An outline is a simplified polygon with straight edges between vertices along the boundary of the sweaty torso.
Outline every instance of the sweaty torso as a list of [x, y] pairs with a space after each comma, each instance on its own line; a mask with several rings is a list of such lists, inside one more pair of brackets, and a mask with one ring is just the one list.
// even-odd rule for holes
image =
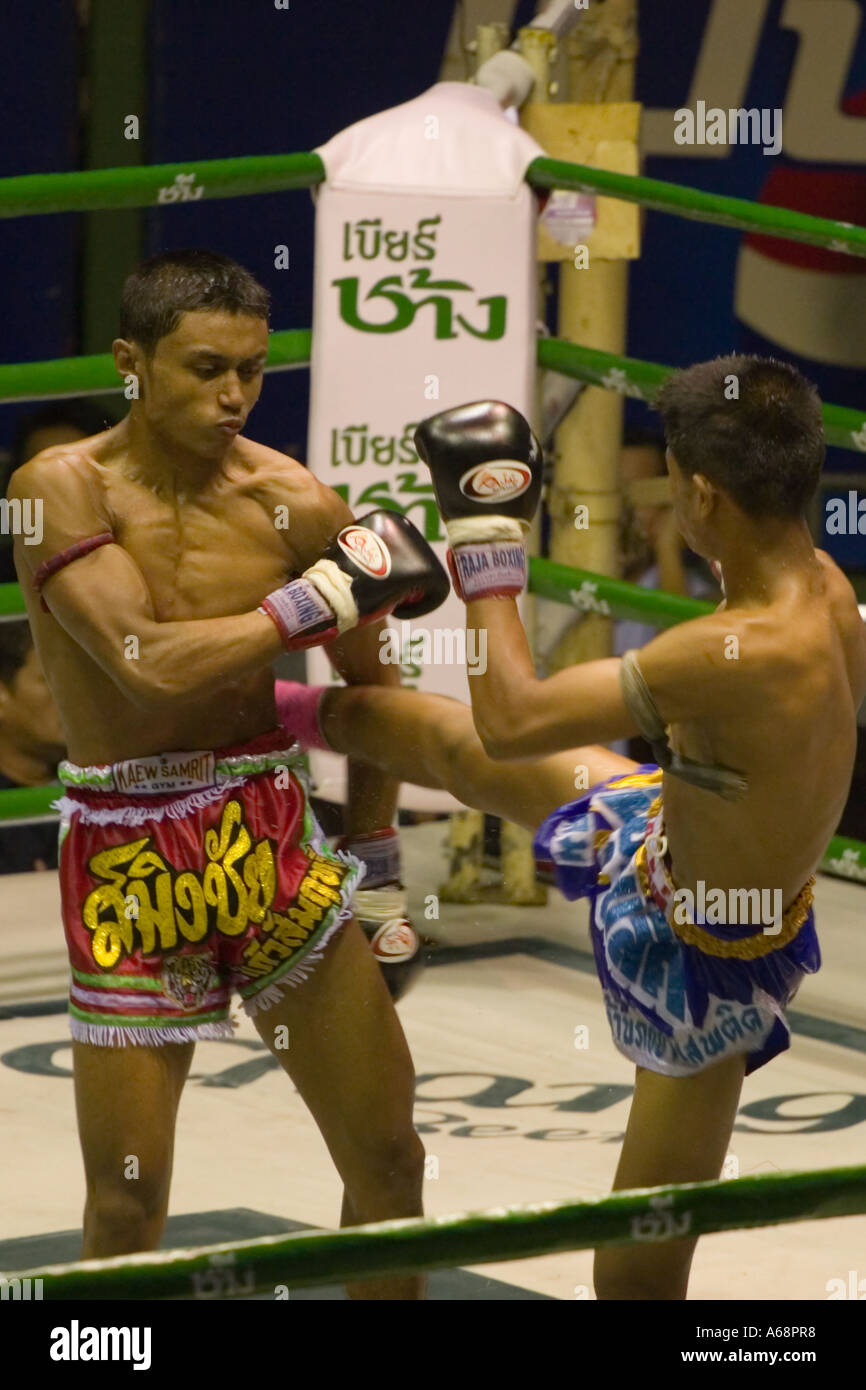
[[[310, 562], [303, 555], [303, 512], [310, 507], [311, 478], [306, 468], [273, 451], [239, 437], [217, 474], [186, 494], [163, 493], [136, 478], [136, 470], [124, 447], [117, 447], [114, 430], [83, 447], [66, 445], [57, 455], [88, 471], [101, 518], [94, 530], [109, 530], [139, 567], [150, 594], [156, 619], [167, 623], [252, 612], [269, 591], [286, 582]], [[63, 723], [69, 759], [80, 764], [102, 763], [161, 751], [211, 749], [244, 741], [277, 726], [270, 666], [233, 684], [223, 683], [208, 696], [167, 709], [145, 710], [126, 699], [113, 680], [37, 601], [26, 582], [23, 586], [39, 654]], [[142, 659], [136, 632], [126, 635], [124, 657], [130, 660]]]
[[697, 789], [668, 774], [664, 780], [664, 817], [675, 883], [695, 893], [699, 879], [709, 888], [781, 890], [784, 907], [790, 903], [817, 866], [840, 819], [848, 794], [857, 744], [856, 712], [866, 690], [866, 637], [850, 585], [832, 561], [819, 551], [815, 578], [806, 587], [792, 588], [777, 602], [748, 616], [745, 638], [760, 656], [761, 689], [725, 717], [670, 727], [671, 746], [686, 756], [744, 771], [750, 786], [744, 800], [736, 803]]

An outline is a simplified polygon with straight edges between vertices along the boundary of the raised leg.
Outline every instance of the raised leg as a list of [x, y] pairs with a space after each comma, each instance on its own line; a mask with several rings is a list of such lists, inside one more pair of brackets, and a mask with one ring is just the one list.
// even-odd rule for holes
[[[345, 1186], [342, 1225], [422, 1215], [424, 1149], [413, 1125], [414, 1071], [406, 1040], [379, 967], [356, 920], [352, 919], [327, 949], [311, 976], [295, 988], [288, 988], [282, 999], [253, 1020], [261, 1037], [291, 1079], [317, 1123]], [[382, 1278], [348, 1286], [349, 1297], [364, 1299], [422, 1299], [426, 1280], [411, 1275]], [[279, 1025], [288, 1028], [288, 1048], [277, 1046]]]
[[372, 763], [402, 781], [448, 790], [465, 805], [500, 816], [534, 831], [555, 808], [576, 798], [590, 784], [634, 770], [636, 763], [601, 746], [587, 746], [533, 760], [495, 761], [489, 758], [475, 730], [470, 706], [440, 695], [376, 686], [358, 686], [329, 690], [323, 698], [321, 726], [334, 750]]
[[[637, 1066], [636, 1083], [624, 1143], [613, 1186], [614, 1191], [717, 1179], [720, 1175], [736, 1115], [745, 1069], [745, 1059], [741, 1056], [721, 1062], [692, 1077], [670, 1078]], [[599, 1299], [640, 1300], [685, 1300], [696, 1238], [600, 1249], [596, 1252], [594, 1270], [596, 1292]]]
[[159, 1047], [104, 1047], [74, 1041], [72, 1046], [76, 1105], [86, 1180], [82, 1259], [154, 1250], [161, 1239], [167, 1215], [177, 1109], [194, 1050], [194, 1044], [169, 1044]]

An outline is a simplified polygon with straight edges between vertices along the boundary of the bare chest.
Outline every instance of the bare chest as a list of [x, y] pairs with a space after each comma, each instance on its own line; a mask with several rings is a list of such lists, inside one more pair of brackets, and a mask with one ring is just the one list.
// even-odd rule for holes
[[164, 621], [225, 615], [250, 611], [271, 588], [283, 583], [294, 568], [286, 534], [256, 500], [235, 491], [221, 495], [179, 501], [163, 498], [124, 482], [113, 488], [108, 500], [112, 513], [115, 536], [139, 567], [150, 592], [157, 619]]

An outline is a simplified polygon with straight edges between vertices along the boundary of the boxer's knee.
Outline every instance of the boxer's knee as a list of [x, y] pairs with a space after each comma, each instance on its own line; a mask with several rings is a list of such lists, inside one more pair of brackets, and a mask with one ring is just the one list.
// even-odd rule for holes
[[482, 766], [489, 761], [474, 726], [471, 710], [455, 701], [452, 708], [444, 707], [435, 728], [434, 743], [441, 783], [445, 789], [465, 804], [473, 805], [472, 789], [477, 782]]
[[368, 1134], [355, 1146], [344, 1181], [353, 1205], [361, 1220], [383, 1219], [389, 1215], [411, 1214], [420, 1209], [425, 1163], [425, 1149], [414, 1128], [409, 1127], [402, 1133]]
[[332, 750], [341, 753], [346, 752], [348, 735], [354, 714], [355, 721], [359, 718], [365, 693], [363, 689], [349, 686], [335, 686], [325, 690], [321, 697], [318, 708], [318, 725], [323, 738]]
[[84, 1218], [85, 1258], [112, 1254], [127, 1253], [156, 1248], [163, 1232], [167, 1213], [167, 1189], [163, 1184], [159, 1188], [147, 1186], [139, 1191], [129, 1184], [123, 1187], [102, 1185], [88, 1190]]

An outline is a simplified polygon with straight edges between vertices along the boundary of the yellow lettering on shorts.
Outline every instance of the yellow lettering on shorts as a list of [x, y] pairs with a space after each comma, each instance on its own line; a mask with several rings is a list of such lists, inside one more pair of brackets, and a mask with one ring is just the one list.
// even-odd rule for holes
[[295, 901], [283, 914], [270, 909], [264, 917], [261, 929], [269, 935], [262, 940], [249, 942], [243, 953], [244, 965], [240, 967], [242, 974], [255, 978], [275, 968], [267, 953], [273, 944], [274, 955], [282, 953], [287, 957], [299, 951], [320, 926], [334, 906], [342, 901], [342, 896], [338, 889], [349, 870], [347, 866], [335, 865], [318, 855], [311, 855], [311, 862], [299, 886]]
[[[91, 950], [96, 963], [107, 970], [140, 947], [146, 954], [173, 949], [180, 938], [193, 943], [202, 940], [212, 928], [231, 938], [244, 934], [250, 923], [263, 923], [276, 893], [277, 879], [273, 848], [267, 839], [254, 843], [244, 822], [242, 805], [231, 799], [222, 810], [219, 828], [207, 831], [204, 844], [208, 860], [203, 872], [178, 871], [152, 848], [149, 835], [95, 853], [88, 862], [88, 872], [102, 882], [87, 895], [81, 909], [82, 922], [92, 934]], [[129, 899], [136, 899], [133, 911], [129, 910]]]

